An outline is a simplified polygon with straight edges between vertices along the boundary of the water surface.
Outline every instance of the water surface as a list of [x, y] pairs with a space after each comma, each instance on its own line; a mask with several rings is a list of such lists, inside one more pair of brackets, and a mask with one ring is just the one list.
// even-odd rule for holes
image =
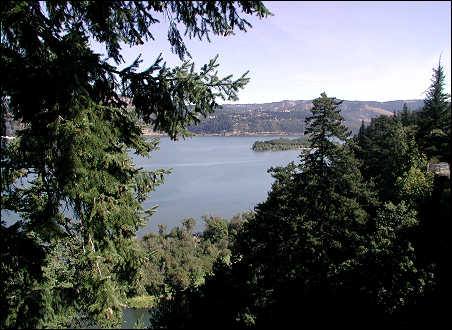
[[138, 237], [142, 237], [146, 233], [150, 231], [157, 232], [159, 223], [165, 223], [169, 229], [180, 224], [184, 218], [193, 217], [197, 223], [194, 231], [201, 231], [204, 227], [201, 216], [205, 214], [224, 217], [228, 219], [233, 215], [243, 211], [252, 210], [256, 204], [265, 200], [274, 179], [266, 171], [273, 166], [285, 166], [291, 161], [298, 161], [299, 150], [255, 152], [250, 149], [255, 140], [270, 140], [276, 137], [226, 137], [215, 136], [211, 137], [195, 137], [175, 142], [166, 137], [160, 138], [160, 150], [153, 152], [150, 159], [145, 158], [134, 155], [133, 159], [137, 167], [142, 167], [146, 169], [173, 169], [172, 174], [166, 176], [165, 183], [157, 188], [143, 204], [146, 209], [158, 204], [158, 208], [146, 227], [139, 230]]

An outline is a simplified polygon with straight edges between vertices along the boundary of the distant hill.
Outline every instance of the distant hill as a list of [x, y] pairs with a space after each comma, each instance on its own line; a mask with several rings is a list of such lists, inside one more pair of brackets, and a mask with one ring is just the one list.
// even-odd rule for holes
[[[201, 119], [200, 123], [188, 127], [189, 131], [196, 134], [223, 135], [303, 135], [305, 118], [311, 115], [312, 100], [303, 100], [293, 101], [283, 100], [285, 101], [257, 104], [225, 104], [213, 114]], [[373, 118], [382, 115], [392, 116], [396, 112], [401, 112], [405, 102], [409, 110], [414, 111], [420, 110], [424, 104], [424, 100], [400, 100], [383, 102], [369, 101], [345, 101], [341, 105], [342, 113], [347, 127], [355, 134], [359, 131], [362, 119], [366, 124]], [[14, 135], [14, 131], [24, 126], [10, 118], [6, 118], [1, 134], [9, 136]], [[150, 128], [143, 128], [144, 135], [156, 135]]]
[[[312, 100], [303, 100], [293, 101], [283, 100], [285, 101], [257, 104], [227, 104], [213, 114], [204, 119], [204, 117], [198, 125], [193, 125], [189, 127], [189, 131], [199, 134], [242, 135], [258, 135], [262, 134], [287, 135], [300, 135], [304, 130], [304, 119], [311, 114]], [[342, 113], [346, 125], [353, 133], [357, 133], [361, 125], [361, 121], [368, 123], [371, 119], [381, 115], [391, 116], [396, 112], [401, 112], [405, 102], [409, 110], [414, 111], [420, 110], [424, 104], [424, 100], [399, 100], [383, 102], [369, 101], [350, 101], [344, 100], [341, 105]]]

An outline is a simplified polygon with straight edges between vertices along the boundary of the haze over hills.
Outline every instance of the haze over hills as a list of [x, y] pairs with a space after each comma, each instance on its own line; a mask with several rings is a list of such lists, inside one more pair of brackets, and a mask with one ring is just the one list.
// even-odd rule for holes
[[[227, 136], [236, 135], [303, 135], [305, 127], [304, 120], [311, 115], [312, 100], [282, 100], [284, 101], [258, 104], [225, 104], [213, 114], [201, 119], [200, 123], [188, 127], [189, 131], [198, 135], [223, 135]], [[405, 102], [409, 111], [418, 111], [425, 105], [423, 100], [417, 99], [415, 100], [399, 100], [382, 102], [372, 101], [350, 101], [344, 100], [341, 107], [346, 126], [355, 134], [359, 131], [362, 121], [369, 123], [371, 119], [381, 115], [391, 116], [396, 112], [402, 111]], [[11, 118], [5, 122], [3, 135], [14, 135], [14, 131], [22, 126]], [[145, 127], [142, 132], [146, 135], [162, 135], [155, 132], [149, 127]]]
[[[277, 102], [257, 104], [227, 104], [213, 114], [202, 120], [199, 124], [189, 126], [189, 131], [198, 134], [243, 135], [275, 134], [284, 135], [299, 135], [304, 133], [304, 122], [305, 118], [311, 115], [312, 100], [301, 100], [293, 101], [285, 100]], [[354, 133], [358, 132], [362, 121], [369, 123], [371, 119], [381, 115], [391, 116], [396, 112], [401, 112], [405, 102], [409, 111], [415, 111], [420, 110], [424, 104], [424, 100], [417, 100], [399, 100], [383, 102], [371, 101], [348, 101], [344, 100], [341, 107], [346, 126]]]

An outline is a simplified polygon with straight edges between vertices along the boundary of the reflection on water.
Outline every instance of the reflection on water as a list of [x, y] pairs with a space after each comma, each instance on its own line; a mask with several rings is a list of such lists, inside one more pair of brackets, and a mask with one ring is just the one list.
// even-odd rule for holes
[[123, 312], [123, 319], [121, 327], [122, 329], [141, 328], [148, 328], [150, 325], [150, 318], [151, 314], [148, 310], [136, 309], [124, 309]]
[[172, 167], [193, 167], [193, 166], [197, 167], [210, 166], [214, 166], [230, 164], [234, 164], [236, 165], [248, 163], [259, 162], [259, 160], [239, 160], [237, 161], [232, 161], [202, 162], [203, 161], [198, 162], [186, 163], [176, 163], [172, 164], [164, 163], [161, 164], [157, 163], [153, 163], [153, 168], [159, 168], [171, 166]]
[[160, 149], [152, 153], [150, 159], [132, 155], [134, 162], [138, 168], [151, 169], [172, 169], [172, 174], [165, 177], [165, 183], [157, 188], [142, 205], [146, 208], [150, 208], [158, 204], [157, 212], [153, 215], [145, 228], [141, 228], [138, 232], [138, 238], [149, 232], [158, 232], [158, 224], [167, 224], [168, 230], [179, 225], [183, 219], [191, 217], [196, 220], [195, 231], [201, 231], [205, 228], [200, 216], [207, 214], [222, 217], [228, 219], [237, 213], [254, 209], [256, 204], [265, 200], [270, 189], [273, 179], [266, 171], [273, 166], [285, 166], [291, 161], [298, 161], [299, 150], [272, 152], [255, 152], [250, 149], [256, 140], [268, 140], [276, 137], [215, 137], [195, 137], [175, 142], [166, 137], [160, 139]]

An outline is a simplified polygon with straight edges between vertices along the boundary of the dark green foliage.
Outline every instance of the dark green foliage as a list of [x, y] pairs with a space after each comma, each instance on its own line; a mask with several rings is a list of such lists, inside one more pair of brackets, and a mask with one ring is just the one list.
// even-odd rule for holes
[[[153, 38], [153, 24], [159, 23], [155, 16], [160, 13], [169, 20], [168, 40], [173, 51], [182, 59], [189, 55], [177, 26], [184, 26], [186, 35], [204, 40], [209, 38], [209, 34], [222, 35], [228, 31], [245, 30], [251, 26], [240, 14], [263, 16], [270, 14], [260, 2], [215, 3], [207, 2], [66, 2], [5, 1], [0, 3], [1, 46], [0, 51], [0, 87], [2, 131], [8, 118], [14, 117], [23, 129], [16, 133], [16, 140], [1, 146], [1, 195], [2, 211], [9, 210], [20, 216], [20, 221], [1, 221], [2, 241], [7, 244], [2, 255], [2, 298], [2, 327], [61, 327], [89, 325], [111, 327], [119, 325], [123, 300], [135, 289], [146, 256], [134, 239], [137, 230], [156, 209], [143, 210], [141, 203], [163, 180], [168, 171], [136, 169], [129, 156], [130, 151], [148, 157], [158, 146], [158, 140], [147, 141], [141, 136], [140, 119], [175, 138], [186, 135], [185, 127], [218, 108], [217, 99], [236, 100], [238, 90], [249, 82], [245, 75], [233, 81], [232, 76], [217, 77], [217, 57], [195, 71], [193, 62], [185, 61], [179, 66], [168, 68], [157, 53], [155, 63], [144, 70], [139, 69], [140, 57], [121, 71], [116, 67], [123, 62], [120, 47], [140, 45]], [[102, 43], [114, 65], [110, 64], [89, 48], [90, 38]], [[18, 239], [3, 240], [3, 234]], [[124, 96], [131, 100], [131, 105], [124, 102]]]
[[[370, 174], [368, 178], [374, 178], [382, 199], [391, 199], [402, 203], [412, 211], [416, 211], [415, 218], [418, 224], [410, 229], [404, 236], [412, 249], [411, 253], [414, 257], [418, 268], [427, 271], [429, 281], [423, 280], [426, 285], [422, 293], [407, 303], [393, 319], [406, 325], [438, 325], [445, 320], [447, 313], [442, 303], [451, 292], [449, 280], [451, 272], [450, 263], [445, 255], [451, 251], [451, 247], [443, 233], [450, 232], [450, 180], [447, 176], [435, 175], [427, 170], [427, 157], [418, 151], [418, 146], [413, 139], [414, 135], [420, 143], [419, 150], [426, 152], [431, 161], [438, 161], [440, 156], [438, 140], [431, 139], [432, 135], [426, 134], [425, 128], [435, 122], [433, 113], [431, 118], [425, 107], [421, 113], [410, 113], [405, 110], [394, 120], [382, 117], [374, 119], [368, 127], [362, 128], [356, 139], [360, 148], [356, 151], [362, 161], [364, 173]], [[440, 91], [432, 85], [428, 95], [433, 95], [433, 90]], [[445, 145], [443, 150], [450, 149], [450, 139]], [[435, 71], [434, 78], [438, 78], [440, 67]], [[399, 121], [404, 126], [400, 129]], [[380, 122], [379, 128], [376, 122]], [[435, 153], [429, 153], [435, 149]]]
[[190, 286], [199, 285], [202, 281], [204, 276], [210, 269], [212, 263], [211, 259], [215, 259], [218, 253], [212, 249], [206, 250], [202, 247], [200, 239], [185, 227], [175, 227], [167, 234], [162, 233], [158, 235], [154, 234], [147, 234], [143, 240], [146, 253], [149, 259], [143, 270], [143, 276], [142, 284], [145, 290], [149, 294], [159, 296], [171, 291], [175, 291], [184, 289]]
[[16, 326], [22, 328], [26, 326], [31, 319], [35, 324], [39, 321], [44, 303], [40, 291], [33, 290], [42, 275], [41, 265], [45, 256], [45, 248], [37, 244], [33, 238], [23, 233], [17, 231], [17, 225], [6, 228], [1, 226], [1, 237], [2, 243], [0, 267], [1, 266], [2, 289], [3, 293], [0, 302], [2, 311], [9, 311], [9, 313], [2, 312], [1, 320], [1, 324], [16, 324]]
[[[450, 295], [450, 263], [447, 258], [451, 249], [447, 235], [450, 230], [450, 179], [444, 176], [435, 176], [427, 171], [427, 159], [419, 151], [414, 139], [417, 120], [403, 122], [406, 111], [392, 117], [377, 117], [366, 127], [363, 122], [359, 133], [353, 140], [349, 139], [339, 109], [340, 101], [323, 95], [314, 101], [313, 116], [307, 119], [307, 130], [312, 136], [310, 153], [302, 155], [300, 164], [292, 163], [285, 167], [274, 168], [270, 170], [275, 180], [267, 200], [256, 207], [256, 214], [243, 224], [231, 248], [231, 265], [218, 262], [213, 268], [213, 274], [206, 276], [204, 285], [177, 292], [172, 301], [165, 304], [156, 321], [172, 327], [207, 327], [217, 323], [227, 328], [257, 327], [322, 326], [368, 327], [377, 328], [396, 325], [404, 327], [438, 325], [445, 320], [447, 312], [442, 302]], [[214, 223], [210, 237], [223, 237], [224, 228], [219, 221]]]
[[419, 129], [417, 137], [418, 142], [422, 151], [427, 155], [428, 159], [434, 158], [440, 161], [446, 161], [451, 163], [450, 152], [451, 128], [451, 112], [450, 95], [444, 91], [445, 79], [444, 70], [440, 63], [437, 68], [433, 69], [432, 83], [426, 93], [426, 97], [424, 101], [424, 106], [419, 115]]
[[148, 294], [157, 296], [175, 293], [179, 291], [198, 286], [203, 283], [206, 275], [212, 272], [212, 268], [215, 261], [229, 263], [231, 253], [230, 249], [244, 222], [251, 216], [247, 212], [232, 218], [230, 222], [218, 217], [204, 216], [205, 230], [200, 233], [192, 233], [196, 221], [192, 218], [182, 220], [182, 226], [173, 228], [168, 234], [164, 229], [157, 234], [150, 233], [144, 236], [142, 244], [147, 259], [140, 272], [140, 279], [137, 283], [136, 290], [131, 294]]
[[450, 207], [451, 203], [450, 186], [450, 179], [446, 176], [435, 175], [431, 190], [429, 194], [419, 201], [416, 207], [419, 211], [419, 226], [414, 233], [413, 244], [420, 264], [431, 269], [433, 275], [434, 285], [430, 286], [426, 292], [416, 303], [411, 305], [407, 312], [413, 320], [413, 325], [417, 322], [422, 322], [427, 326], [432, 323], [437, 326], [448, 319], [449, 312], [444, 301], [446, 301], [452, 292], [452, 288], [450, 280], [452, 274], [452, 270], [450, 260], [450, 251], [452, 251], [452, 245], [448, 234], [452, 229], [450, 220], [451, 216]]
[[[202, 216], [205, 223], [205, 230], [200, 233], [193, 233], [194, 219], [186, 219], [182, 221], [182, 226], [173, 228], [168, 235], [161, 227], [159, 234], [147, 234], [143, 239], [142, 245], [144, 249], [147, 260], [140, 271], [140, 281], [137, 282], [135, 294], [146, 294], [158, 297], [158, 303], [153, 311], [152, 324], [156, 327], [163, 326], [170, 327], [178, 323], [178, 308], [187, 309], [185, 305], [178, 306], [179, 299], [185, 300], [195, 292], [206, 280], [210, 281], [212, 272], [216, 272], [216, 269], [223, 269], [230, 261], [231, 248], [244, 223], [253, 215], [249, 211], [232, 217], [230, 222], [218, 217]], [[181, 318], [185, 317], [185, 312], [181, 312]], [[229, 290], [226, 286], [222, 290]]]
[[404, 127], [415, 125], [416, 125], [417, 121], [417, 119], [419, 116], [419, 112], [409, 111], [405, 102], [402, 109], [402, 112], [398, 114], [398, 118], [399, 117], [401, 122]]
[[322, 94], [314, 103], [313, 115], [307, 119], [312, 151], [301, 156], [301, 163], [270, 169], [275, 181], [266, 201], [256, 206], [256, 215], [245, 222], [232, 248], [231, 265], [218, 264], [214, 269], [214, 275], [206, 277], [205, 285], [179, 294], [169, 306], [165, 321], [172, 326], [191, 326], [206, 327], [215, 322], [229, 328], [249, 326], [264, 327], [287, 327], [295, 325], [312, 326], [380, 327], [390, 324], [406, 324], [405, 313], [418, 303], [420, 297], [433, 288], [435, 275], [429, 264], [420, 261], [413, 239], [419, 228], [417, 210], [401, 197], [415, 196], [416, 186], [428, 192], [418, 198], [429, 199], [428, 178], [421, 184], [409, 176], [400, 178], [398, 202], [380, 202], [372, 184], [366, 182], [360, 172], [360, 163], [352, 152], [358, 148], [349, 138], [338, 108], [340, 101]]
[[220, 113], [215, 116], [215, 118], [207, 119], [202, 121], [198, 124], [189, 126], [189, 131], [193, 133], [200, 134], [219, 134], [232, 131], [233, 128], [232, 121], [229, 116], [224, 114]]
[[[370, 220], [367, 211], [375, 202], [362, 179], [356, 162], [348, 149], [333, 142], [333, 137], [343, 141], [347, 139], [347, 131], [342, 124], [342, 118], [337, 108], [340, 102], [323, 94], [314, 101], [313, 116], [307, 119], [308, 131], [311, 135], [311, 146], [314, 151], [301, 157], [300, 165], [291, 164], [284, 168], [273, 169], [272, 173], [276, 180], [266, 202], [257, 206], [255, 218], [247, 224], [237, 248], [241, 256], [240, 263], [246, 264], [250, 272], [248, 280], [253, 282], [250, 291], [255, 295], [249, 308], [255, 311], [256, 325], [275, 324], [282, 321], [284, 325], [294, 321], [295, 311], [300, 305], [301, 321], [310, 324], [324, 313], [340, 323], [334, 316], [342, 315], [343, 321], [351, 317], [347, 309], [354, 310], [341, 299], [352, 293], [355, 297], [357, 292], [350, 278], [359, 269], [361, 252], [367, 241], [367, 232]], [[320, 325], [325, 320], [317, 319]], [[320, 304], [324, 305], [320, 313]], [[328, 301], [332, 305], [324, 304]], [[294, 306], [296, 300], [298, 305]]]
[[171, 300], [162, 300], [158, 310], [156, 310], [151, 321], [154, 328], [191, 328], [210, 329], [213, 325], [217, 328], [228, 329], [241, 328], [253, 325], [252, 317], [247, 313], [240, 314], [239, 311], [246, 309], [246, 305], [249, 300], [248, 288], [245, 282], [239, 282], [238, 278], [244, 278], [243, 276], [231, 275], [237, 268], [232, 268], [222, 262], [216, 262], [213, 266], [213, 271], [214, 275], [207, 275], [205, 278], [205, 284], [197, 288], [190, 287], [183, 291], [176, 292]]
[[425, 159], [421, 155], [418, 150], [413, 138], [406, 127], [397, 118], [385, 116], [381, 116], [371, 120], [370, 124], [366, 127], [362, 126], [355, 140], [356, 145], [355, 152], [358, 157], [362, 162], [361, 171], [366, 180], [373, 180], [379, 193], [381, 200], [394, 200], [398, 192], [393, 187], [397, 179], [413, 167], [425, 169], [427, 164]]
[[[0, 2], [1, 43], [0, 80], [2, 133], [13, 118], [21, 122], [15, 140], [1, 145], [2, 216], [6, 210], [14, 212], [20, 220], [1, 221], [1, 326], [6, 327], [118, 327], [125, 298], [148, 293], [162, 298], [155, 312], [154, 325], [210, 327], [220, 325], [224, 327], [306, 325], [341, 326], [430, 325], [446, 317], [446, 308], [439, 302], [450, 297], [450, 178], [426, 173], [426, 159], [418, 148], [433, 160], [450, 160], [450, 101], [444, 90], [444, 70], [438, 64], [420, 116], [410, 116], [407, 106], [392, 118], [381, 116], [362, 128], [352, 142], [339, 108], [345, 104], [324, 94], [313, 102], [312, 116], [306, 119], [306, 131], [310, 136], [311, 152], [301, 155], [301, 163], [270, 169], [275, 181], [267, 200], [256, 207], [256, 213], [234, 217], [229, 223], [222, 218], [205, 217], [206, 229], [203, 234], [193, 234], [194, 219], [188, 219], [168, 233], [162, 225], [158, 234], [150, 234], [140, 243], [134, 235], [156, 209], [142, 210], [141, 203], [163, 180], [168, 171], [136, 169], [128, 155], [131, 150], [145, 157], [158, 147], [158, 140], [145, 141], [141, 135], [140, 120], [174, 138], [188, 135], [186, 128], [217, 109], [217, 99], [236, 100], [238, 90], [249, 81], [245, 75], [236, 80], [216, 76], [217, 57], [197, 71], [189, 60], [174, 68], [166, 68], [160, 55], [149, 68], [139, 72], [140, 57], [120, 72], [116, 66], [122, 62], [120, 41], [133, 47], [153, 38], [152, 25], [158, 23], [155, 13], [163, 14], [169, 21], [168, 37], [171, 48], [180, 58], [191, 57], [176, 26], [185, 26], [186, 36], [209, 39], [209, 34], [226, 35], [251, 26], [238, 13], [264, 17], [269, 14], [260, 2], [21, 2]], [[257, 131], [281, 129], [286, 124], [294, 132], [304, 126], [293, 120], [307, 116], [284, 111], [278, 120], [267, 113], [269, 121], [253, 120], [246, 129]], [[109, 64], [89, 48], [90, 37], [102, 43], [115, 65]], [[223, 127], [212, 122], [213, 130], [240, 129], [243, 125], [224, 116]]]
[[421, 117], [406, 109], [392, 117], [380, 117], [373, 119], [367, 128], [362, 121], [361, 130], [354, 139], [349, 139], [339, 109], [340, 101], [323, 95], [314, 101], [313, 116], [307, 118], [307, 132], [311, 134], [311, 152], [300, 156], [302, 162], [269, 170], [275, 179], [267, 200], [256, 207], [256, 214], [244, 224], [233, 244], [230, 266], [220, 263], [213, 268], [214, 274], [206, 277], [204, 285], [177, 294], [162, 315], [164, 323], [173, 327], [184, 326], [208, 327], [212, 324], [220, 324], [228, 328], [257, 327], [288, 327], [296, 324], [308, 327], [341, 326], [349, 328], [399, 326], [405, 327], [438, 325], [446, 320], [447, 312], [444, 302], [450, 294], [450, 244], [446, 234], [450, 232], [450, 178], [427, 172], [427, 159], [419, 150], [414, 138]]

